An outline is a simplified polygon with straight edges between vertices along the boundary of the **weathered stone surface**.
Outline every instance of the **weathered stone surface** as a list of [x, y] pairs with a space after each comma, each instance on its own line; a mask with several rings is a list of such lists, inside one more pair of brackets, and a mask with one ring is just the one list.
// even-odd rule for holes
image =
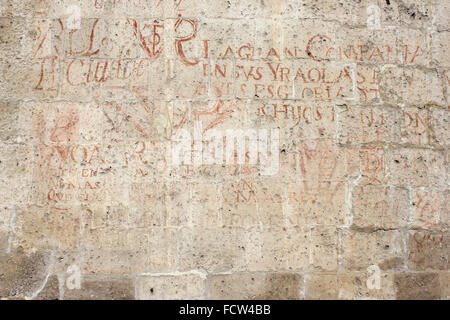
[[151, 271], [163, 271], [165, 272], [174, 270], [174, 260], [176, 252], [176, 239], [172, 230], [163, 228], [139, 229], [128, 229], [100, 228], [87, 231], [84, 236], [82, 241], [85, 252], [85, 272], [89, 274], [120, 274], [141, 273]]
[[449, 143], [449, 137], [448, 128], [450, 120], [450, 109], [445, 110], [441, 109], [433, 109], [431, 115], [431, 125], [433, 129], [434, 135], [438, 143], [443, 146], [447, 146]]
[[438, 30], [439, 31], [448, 30], [449, 22], [450, 24], [450, 19], [448, 15], [446, 13], [450, 8], [449, 3], [440, 1], [435, 1], [434, 4], [434, 8], [433, 12], [434, 22]]
[[431, 231], [411, 230], [408, 234], [408, 265], [411, 270], [417, 270], [421, 271], [432, 270], [448, 270], [449, 266], [449, 245], [450, 241], [448, 233], [435, 232]]
[[381, 299], [396, 299], [393, 278], [393, 274], [387, 273], [380, 273], [379, 286], [368, 285], [368, 273], [362, 272], [345, 272], [347, 273], [329, 274], [314, 273], [306, 276], [306, 299], [333, 299], [358, 300]]
[[449, 288], [450, 284], [450, 274], [447, 272], [445, 272], [440, 274], [440, 279], [441, 287], [440, 285], [441, 293], [441, 299], [445, 300], [449, 300], [450, 298], [450, 292]]
[[134, 300], [134, 293], [135, 291], [133, 282], [129, 279], [111, 280], [98, 280], [86, 279], [82, 281], [81, 289], [65, 289], [64, 295], [64, 299], [69, 300]]
[[44, 288], [38, 294], [35, 299], [38, 300], [59, 300], [60, 296], [60, 292], [59, 283], [58, 277], [55, 275], [53, 275], [48, 278]]
[[338, 248], [337, 244], [338, 240], [338, 230], [334, 227], [324, 227], [320, 226], [318, 227], [313, 227], [311, 231], [311, 258], [310, 262], [315, 269], [330, 271], [335, 271], [338, 267]]
[[268, 299], [272, 300], [283, 299], [303, 299], [303, 278], [300, 274], [290, 273], [236, 273], [229, 275], [210, 275], [207, 280], [208, 299], [240, 300], [244, 299], [255, 300], [263, 300]]
[[32, 151], [29, 145], [17, 144], [6, 144], [0, 143], [0, 147], [2, 151], [0, 158], [0, 192], [2, 196], [2, 205], [17, 206], [22, 206], [28, 204], [30, 193], [31, 167]]
[[0, 141], [7, 143], [22, 143], [27, 142], [31, 139], [31, 135], [28, 131], [27, 125], [29, 120], [29, 113], [25, 106], [17, 102], [5, 101], [0, 102], [0, 104], [2, 111], [0, 115]]
[[383, 108], [379, 107], [355, 107], [345, 106], [338, 109], [337, 117], [339, 122], [338, 126], [339, 142], [343, 144], [355, 144], [383, 142], [386, 143], [400, 142], [400, 129], [399, 122], [400, 120], [398, 114], [395, 110], [388, 107]]
[[47, 276], [50, 271], [51, 263], [50, 256], [44, 252], [37, 252], [27, 255], [20, 247], [19, 250], [9, 253], [0, 255], [0, 298], [11, 298], [15, 299], [20, 298], [31, 298], [40, 291], [41, 287], [45, 285]]
[[138, 278], [137, 283], [137, 299], [146, 300], [172, 300], [195, 299], [205, 299], [205, 280], [203, 276], [195, 274], [187, 274], [185, 275], [174, 275], [146, 276]]
[[386, 162], [390, 174], [391, 184], [398, 186], [443, 186], [446, 179], [446, 173], [441, 172], [445, 162], [444, 156], [441, 152], [422, 149], [400, 149], [398, 150], [392, 150], [388, 153]]
[[80, 208], [73, 208], [70, 210], [59, 210], [54, 208], [31, 206], [23, 209], [17, 209], [15, 221], [15, 236], [13, 242], [13, 246], [22, 248], [27, 252], [33, 252], [36, 248], [70, 250], [77, 250], [80, 238], [81, 220]]
[[311, 299], [334, 300], [338, 298], [339, 291], [338, 282], [338, 278], [336, 274], [310, 274], [305, 276], [305, 298], [310, 300]]
[[208, 276], [207, 282], [208, 298], [213, 299], [237, 299], [235, 300], [244, 299], [255, 299], [264, 291], [266, 274], [264, 273], [234, 273], [229, 275], [214, 275]]
[[[444, 100], [442, 87], [440, 79], [436, 72], [426, 72], [419, 69], [413, 70], [405, 68], [398, 68], [390, 67], [385, 69], [383, 74], [380, 75], [380, 94], [383, 101], [398, 103], [423, 104], [432, 103], [441, 105], [444, 104]], [[428, 84], [426, 86], [422, 85], [424, 83]]]
[[342, 225], [346, 213], [345, 198], [345, 185], [340, 182], [305, 182], [301, 183], [289, 184], [287, 188], [288, 197], [287, 216], [288, 224], [293, 226], [316, 225]]
[[352, 272], [339, 275], [338, 285], [339, 291], [338, 298], [341, 299], [364, 300], [391, 300], [396, 299], [396, 292], [394, 282], [394, 274], [381, 272], [379, 276], [379, 285], [375, 283], [370, 282], [371, 275], [367, 272]]
[[249, 249], [247, 244], [246, 233], [244, 229], [224, 227], [225, 228], [183, 228], [177, 232], [177, 237], [178, 249], [177, 253], [179, 270], [185, 271], [194, 269], [205, 270], [208, 272], [224, 272], [237, 269], [245, 264], [246, 255]]
[[247, 269], [251, 271], [287, 271], [285, 272], [301, 271], [307, 269], [309, 265], [309, 253], [310, 239], [309, 232], [306, 228], [298, 227], [270, 227], [259, 229], [255, 228], [251, 230], [246, 231], [247, 237], [247, 243], [241, 248], [246, 251], [247, 265]]
[[[449, 28], [450, 6], [446, 0], [316, 0], [70, 0], [2, 0], [0, 10], [0, 298], [17, 299], [400, 299], [404, 298], [449, 299], [449, 131], [450, 93]], [[81, 289], [70, 281], [81, 278]]]
[[396, 286], [397, 294], [396, 298], [402, 300], [423, 300], [440, 299], [441, 295], [439, 279], [439, 274], [433, 273], [400, 273], [395, 276], [394, 281]]
[[387, 187], [376, 185], [367, 185], [354, 188], [352, 194], [352, 207], [353, 211], [352, 220], [352, 228], [359, 230], [366, 231], [385, 229], [391, 229], [407, 227], [410, 208], [409, 190], [393, 187]]
[[10, 246], [10, 241], [9, 241], [11, 234], [11, 221], [14, 217], [14, 213], [13, 209], [6, 207], [2, 208], [0, 208], [0, 213], [1, 211], [0, 218], [0, 252], [6, 252]]
[[412, 220], [412, 224], [413, 228], [429, 230], [445, 230], [448, 228], [450, 221], [448, 204], [449, 196], [450, 195], [448, 190], [441, 190], [430, 188], [421, 188], [419, 189], [413, 189], [412, 196], [413, 211]]
[[405, 250], [400, 231], [395, 230], [391, 231], [377, 231], [369, 233], [363, 232], [343, 230], [341, 234], [342, 243], [341, 250], [342, 264], [345, 269], [352, 270], [361, 270], [366, 269], [372, 265], [376, 265], [382, 270], [400, 269], [404, 266], [405, 254]]
[[273, 273], [275, 274], [270, 274], [266, 277], [265, 286], [265, 294], [263, 293], [258, 299], [267, 299], [271, 300], [276, 299], [292, 300], [297, 299], [301, 299], [303, 296], [302, 292], [303, 284], [303, 278], [300, 274], [282, 273]]
[[403, 115], [401, 128], [402, 130], [402, 142], [407, 143], [419, 145], [426, 145], [430, 143], [429, 110], [424, 106], [408, 106], [403, 109]]
[[433, 34], [432, 36], [433, 42], [432, 47], [433, 45], [432, 51], [433, 59], [435, 64], [444, 67], [449, 67], [449, 63], [447, 60], [446, 51], [447, 53], [450, 47], [449, 43], [450, 39], [450, 32], [446, 31], [441, 31], [443, 32], [438, 32]]

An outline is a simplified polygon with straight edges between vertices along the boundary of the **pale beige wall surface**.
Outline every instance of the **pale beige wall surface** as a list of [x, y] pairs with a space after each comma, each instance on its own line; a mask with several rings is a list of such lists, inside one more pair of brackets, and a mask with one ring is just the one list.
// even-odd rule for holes
[[[449, 299], [449, 180], [450, 6], [447, 0], [315, 0], [2, 0], [0, 8], [0, 298], [19, 299]], [[251, 129], [260, 132], [279, 132], [279, 163], [271, 174], [261, 174], [261, 153], [254, 164], [247, 153], [244, 164], [176, 164], [172, 152], [176, 132], [201, 133]]]

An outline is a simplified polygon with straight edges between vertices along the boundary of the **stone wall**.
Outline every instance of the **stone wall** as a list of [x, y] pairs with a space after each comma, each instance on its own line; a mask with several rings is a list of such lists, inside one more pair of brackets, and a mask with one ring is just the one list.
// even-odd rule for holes
[[[450, 299], [448, 181], [450, 94], [450, 3], [444, 0], [88, 0], [2, 0], [0, 4], [0, 298], [17, 299]], [[206, 162], [206, 154], [230, 147], [230, 139], [206, 140], [207, 133], [234, 133], [249, 132], [248, 149], [253, 142], [260, 149], [224, 152], [222, 162]], [[192, 139], [182, 146], [182, 161], [177, 163], [174, 150], [178, 133]], [[270, 170], [265, 172], [261, 141], [270, 134], [268, 141]]]

